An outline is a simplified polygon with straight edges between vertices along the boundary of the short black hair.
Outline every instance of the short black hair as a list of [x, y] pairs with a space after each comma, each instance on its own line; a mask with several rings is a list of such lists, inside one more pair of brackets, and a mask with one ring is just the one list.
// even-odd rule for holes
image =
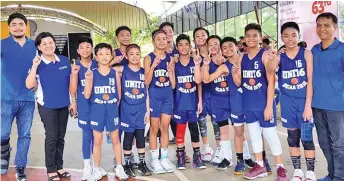
[[307, 43], [304, 41], [302, 41], [298, 43], [297, 46], [300, 47], [307, 48]]
[[100, 43], [96, 45], [94, 49], [95, 55], [97, 55], [98, 51], [103, 48], [109, 49], [111, 53], [112, 51], [112, 46], [110, 44], [104, 43]]
[[122, 30], [126, 30], [127, 31], [131, 34], [131, 29], [129, 27], [125, 26], [120, 26], [116, 29], [115, 34], [117, 37]]
[[283, 33], [285, 29], [289, 28], [293, 28], [297, 30], [299, 34], [300, 32], [300, 30], [298, 24], [295, 22], [288, 22], [284, 23], [281, 27], [281, 33], [280, 31], [281, 35]]
[[47, 32], [42, 32], [36, 37], [35, 42], [36, 47], [41, 44], [42, 39], [47, 37], [51, 37], [53, 40], [55, 44], [56, 42], [56, 41], [54, 37], [51, 33]]
[[186, 40], [190, 43], [191, 43], [190, 38], [188, 35], [184, 34], [180, 34], [176, 39], [176, 43], [178, 46], [178, 43], [182, 40]]
[[159, 29], [163, 29], [163, 27], [168, 26], [169, 26], [173, 29], [171, 30], [174, 30], [174, 26], [173, 23], [168, 22], [164, 22], [160, 24]]
[[81, 36], [77, 41], [77, 46], [78, 48], [80, 44], [83, 43], [88, 43], [92, 45], [90, 46], [93, 46], [93, 42], [91, 38], [86, 36]]
[[284, 48], [286, 48], [285, 44], [284, 46], [283, 44], [278, 50], [278, 51]]
[[270, 45], [270, 41], [269, 38], [265, 38], [261, 41], [264, 43], [268, 45]]
[[27, 19], [23, 14], [19, 13], [16, 12], [16, 13], [11, 14], [8, 19], [7, 22], [9, 26], [13, 19], [19, 18], [17, 19], [22, 19], [27, 26]]
[[240, 40], [244, 39], [244, 36], [240, 36], [239, 38]]
[[261, 36], [262, 34], [262, 32], [261, 25], [260, 25], [256, 23], [252, 23], [248, 24], [245, 28], [245, 35], [246, 33], [246, 32], [253, 29], [253, 30], [257, 30]]
[[224, 38], [223, 38], [220, 44], [221, 48], [223, 44], [223, 43], [227, 42], [231, 42], [235, 44], [237, 47], [238, 44], [235, 38], [231, 37], [226, 37]]
[[152, 39], [153, 41], [155, 37], [158, 33], [162, 33], [166, 35], [166, 32], [161, 29], [157, 29], [153, 31], [152, 34]]
[[331, 19], [334, 24], [336, 25], [338, 24], [338, 20], [337, 15], [336, 17], [333, 13], [329, 12], [325, 12], [323, 13], [318, 15], [316, 19], [316, 23], [317, 22], [319, 18], [324, 18]]
[[193, 37], [195, 40], [195, 36], [196, 32], [201, 30], [205, 31], [208, 37], [209, 37], [209, 31], [203, 27], [196, 27], [198, 28], [194, 29], [193, 33]]
[[221, 44], [222, 39], [217, 35], [212, 35], [210, 36], [209, 36], [206, 42], [207, 42], [208, 45], [209, 40], [212, 39], [218, 39]]
[[126, 54], [130, 49], [135, 48], [139, 49], [139, 51], [141, 51], [140, 48], [140, 46], [136, 44], [129, 44], [126, 48]]

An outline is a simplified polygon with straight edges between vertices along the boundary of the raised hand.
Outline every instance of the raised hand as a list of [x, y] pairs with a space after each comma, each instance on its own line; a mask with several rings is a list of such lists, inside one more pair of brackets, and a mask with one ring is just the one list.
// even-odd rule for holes
[[176, 64], [179, 60], [179, 54], [174, 54], [173, 59], [173, 60]]
[[153, 69], [158, 66], [158, 65], [161, 61], [160, 58], [156, 57], [153, 62], [151, 66], [152, 69], [153, 67]]
[[76, 65], [76, 60], [74, 59], [72, 59], [72, 74], [77, 75], [80, 69], [80, 66]]
[[268, 51], [268, 60], [272, 60], [277, 56], [278, 52], [276, 50], [272, 50], [272, 49]]
[[124, 56], [122, 55], [123, 56], [118, 56], [114, 57], [114, 60], [113, 60], [115, 64], [117, 64], [121, 62], [123, 60]]
[[204, 57], [203, 62], [205, 65], [209, 65], [211, 61], [210, 54], [211, 56], [210, 47], [207, 55], [207, 56]]
[[173, 72], [174, 70], [175, 63], [172, 61], [170, 62], [166, 62], [167, 66], [168, 73], [169, 72]]
[[91, 80], [93, 77], [93, 73], [89, 67], [85, 74], [85, 79], [87, 80]]
[[42, 60], [42, 58], [38, 55], [36, 55], [33, 60], [33, 67], [38, 67]]
[[200, 65], [202, 61], [202, 60], [199, 53], [199, 49], [197, 47], [195, 54], [195, 56], [193, 60], [194, 60], [195, 65]]

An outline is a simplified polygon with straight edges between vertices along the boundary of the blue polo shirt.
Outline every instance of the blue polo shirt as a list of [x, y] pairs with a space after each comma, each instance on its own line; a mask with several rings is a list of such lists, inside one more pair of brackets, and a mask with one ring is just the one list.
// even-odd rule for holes
[[55, 55], [56, 61], [55, 63], [48, 61], [42, 56], [42, 60], [40, 64], [37, 69], [37, 80], [39, 85], [37, 91], [36, 95], [37, 103], [44, 107], [52, 109], [56, 109], [66, 107], [70, 105], [69, 90], [71, 67], [70, 62], [67, 57], [60, 55]]
[[337, 111], [344, 111], [344, 43], [340, 42], [340, 41], [336, 39], [328, 48], [324, 49], [322, 47], [322, 43], [315, 45], [312, 49], [314, 59], [313, 82], [313, 94], [312, 107], [328, 110]]
[[31, 68], [33, 60], [36, 54], [36, 47], [34, 41], [26, 37], [26, 42], [22, 48], [14, 39], [11, 35], [9, 37], [1, 40], [1, 58], [0, 62], [1, 66], [1, 99], [7, 100], [24, 101], [34, 101], [34, 93], [30, 90], [26, 88], [25, 80], [28, 74], [28, 70]]

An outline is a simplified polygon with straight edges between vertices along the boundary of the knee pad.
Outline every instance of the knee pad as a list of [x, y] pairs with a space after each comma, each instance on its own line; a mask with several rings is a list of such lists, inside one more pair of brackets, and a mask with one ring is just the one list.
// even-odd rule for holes
[[136, 130], [135, 131], [136, 147], [139, 149], [145, 148], [145, 142], [144, 131], [146, 130], [142, 129], [138, 129]]
[[186, 129], [186, 124], [177, 124], [176, 140], [176, 143], [179, 144], [184, 144], [185, 133]]
[[309, 150], [315, 150], [315, 146], [313, 141], [302, 141], [302, 142], [304, 149], [304, 150], [308, 151]]
[[300, 129], [289, 130], [289, 129], [287, 130], [288, 134], [288, 138], [287, 139], [289, 147], [295, 147], [299, 148], [300, 146], [300, 141], [301, 133]]
[[221, 128], [221, 127], [229, 125], [229, 120], [225, 120], [217, 122], [218, 127]]
[[134, 134], [134, 133], [129, 132], [125, 132], [123, 143], [123, 150], [130, 151], [132, 150], [132, 145]]
[[199, 120], [198, 122], [200, 133], [202, 137], [206, 137], [207, 135], [207, 124], [205, 118], [206, 117], [201, 116], [200, 118], [199, 116]]
[[220, 140], [220, 130], [218, 125], [213, 119], [212, 121], [214, 131], [215, 139], [216, 140]]
[[259, 153], [263, 151], [263, 140], [261, 134], [261, 128], [258, 121], [256, 122], [255, 122], [247, 124], [251, 141], [252, 147], [254, 153]]
[[271, 127], [269, 128], [263, 128], [263, 133], [264, 137], [268, 143], [270, 147], [270, 149], [272, 153], [272, 155], [277, 156], [282, 154], [282, 147], [278, 136], [277, 133], [276, 127]]
[[196, 123], [189, 123], [189, 129], [191, 137], [191, 141], [194, 143], [196, 143], [200, 141], [199, 136], [198, 124]]

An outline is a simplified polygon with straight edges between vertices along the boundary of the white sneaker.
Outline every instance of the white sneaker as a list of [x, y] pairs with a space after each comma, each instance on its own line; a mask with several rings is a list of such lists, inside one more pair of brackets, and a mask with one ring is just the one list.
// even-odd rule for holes
[[156, 160], [152, 160], [151, 165], [153, 173], [157, 174], [161, 174], [166, 172], [166, 170], [162, 166], [159, 160], [157, 158]]
[[104, 170], [101, 166], [100, 168], [100, 171], [102, 176], [106, 176], [108, 174], [105, 169]]
[[91, 176], [87, 181], [96, 181], [100, 180], [103, 176], [101, 174], [100, 168], [94, 168]]
[[220, 147], [217, 147], [217, 148], [214, 155], [213, 159], [211, 161], [212, 164], [216, 165], [220, 164], [222, 160], [221, 158], [220, 149], [221, 151]]
[[302, 170], [300, 169], [295, 169], [293, 175], [292, 179], [290, 180], [293, 181], [303, 181], [304, 179], [304, 174]]
[[316, 174], [312, 171], [307, 171], [306, 174], [306, 181], [316, 181], [317, 179], [316, 178]]
[[93, 169], [92, 168], [90, 164], [86, 165], [85, 165], [83, 169], [82, 181], [83, 180], [87, 180], [91, 177]]
[[210, 162], [212, 158], [212, 156], [214, 152], [210, 146], [206, 146], [208, 147], [203, 147], [202, 152], [202, 153], [201, 157], [204, 162]]
[[175, 165], [167, 158], [162, 158], [160, 162], [162, 167], [168, 172], [170, 173], [175, 171], [176, 169]]
[[117, 176], [119, 179], [120, 180], [126, 180], [128, 179], [128, 175], [126, 174], [122, 165], [117, 165], [114, 171], [115, 171], [116, 178]]

